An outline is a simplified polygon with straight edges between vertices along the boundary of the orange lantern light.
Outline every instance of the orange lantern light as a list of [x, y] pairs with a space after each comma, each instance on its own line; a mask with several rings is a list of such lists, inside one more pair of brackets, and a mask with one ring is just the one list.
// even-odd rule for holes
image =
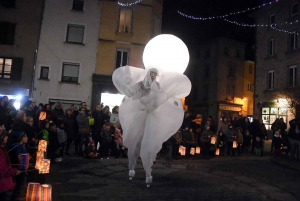
[[233, 148], [237, 148], [238, 147], [238, 143], [235, 141], [233, 141]]
[[43, 184], [40, 186], [39, 197], [39, 201], [52, 201], [52, 186], [48, 184]]
[[40, 169], [42, 165], [42, 159], [43, 161], [44, 157], [36, 157], [36, 160], [35, 169]]
[[45, 140], [40, 140], [38, 146], [38, 151], [41, 151], [46, 152], [47, 150], [47, 141]]
[[179, 146], [179, 149], [178, 151], [181, 155], [181, 153], [183, 146]]
[[196, 154], [200, 154], [201, 150], [201, 148], [200, 147], [196, 147]]
[[44, 121], [46, 118], [46, 112], [42, 111], [41, 111], [39, 116], [39, 120], [42, 121]]
[[46, 174], [50, 172], [50, 159], [43, 159], [40, 164], [39, 170], [39, 174]]
[[211, 137], [211, 144], [216, 144], [216, 137]]
[[195, 153], [195, 148], [191, 148], [190, 151], [190, 155], [194, 155]]
[[220, 149], [218, 148], [216, 148], [215, 155], [218, 156], [220, 155]]
[[26, 201], [39, 201], [39, 197], [40, 185], [39, 183], [30, 183], [32, 182], [28, 183], [26, 197]]
[[185, 156], [186, 154], [186, 147], [184, 147], [182, 146], [181, 152], [181, 156]]

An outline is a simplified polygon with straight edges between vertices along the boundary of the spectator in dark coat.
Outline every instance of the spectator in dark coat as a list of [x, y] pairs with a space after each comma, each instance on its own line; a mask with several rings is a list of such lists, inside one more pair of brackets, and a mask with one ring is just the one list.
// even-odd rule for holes
[[66, 111], [66, 115], [63, 120], [64, 120], [65, 128], [65, 130], [67, 134], [67, 141], [65, 153], [66, 155], [70, 155], [69, 152], [70, 145], [71, 145], [74, 140], [75, 146], [75, 153], [79, 152], [78, 151], [78, 132], [76, 128], [76, 124], [77, 124], [75, 117], [71, 109], [67, 109]]
[[108, 152], [109, 154], [109, 149], [111, 149], [112, 139], [113, 133], [112, 135], [110, 129], [111, 125], [108, 120], [103, 126], [103, 128], [100, 133], [100, 140], [101, 138], [100, 147], [100, 155], [102, 160], [104, 158], [102, 157], [107, 157], [107, 159], [109, 159]]
[[26, 114], [26, 116], [31, 116], [33, 119], [33, 126], [36, 132], [38, 132], [39, 128], [39, 120], [37, 116], [37, 114], [35, 110], [35, 100], [33, 99], [31, 99], [26, 101], [24, 106], [25, 106], [24, 110]]
[[225, 133], [227, 144], [227, 153], [228, 157], [234, 157], [235, 155], [235, 149], [233, 149], [233, 141], [235, 141], [236, 137], [236, 133], [234, 129], [232, 124], [229, 124], [228, 127], [228, 129], [226, 133]]
[[250, 126], [249, 130], [252, 137], [252, 147], [251, 152], [253, 153], [254, 151], [255, 143], [257, 135], [258, 136], [263, 136], [263, 135], [260, 123], [258, 118], [257, 116], [250, 125]]
[[62, 108], [62, 104], [59, 102], [57, 102], [55, 107], [52, 111], [52, 116], [54, 123], [58, 123], [57, 122], [59, 119], [62, 120], [64, 116], [64, 112]]
[[62, 160], [63, 159], [59, 157], [60, 144], [59, 142], [57, 130], [56, 124], [54, 122], [50, 122], [49, 125], [49, 145], [47, 147], [47, 156], [50, 160], [51, 158], [51, 162], [61, 162]]
[[96, 106], [96, 108], [92, 114], [92, 116], [94, 119], [94, 125], [92, 127], [93, 133], [92, 131], [92, 136], [97, 148], [98, 143], [100, 143], [100, 133], [103, 127], [104, 122], [103, 121], [103, 114], [101, 105], [100, 104]]
[[280, 150], [282, 142], [282, 138], [279, 131], [276, 131], [274, 137], [273, 135], [273, 139], [274, 143], [273, 141], [274, 149], [274, 158], [278, 158], [280, 154]]

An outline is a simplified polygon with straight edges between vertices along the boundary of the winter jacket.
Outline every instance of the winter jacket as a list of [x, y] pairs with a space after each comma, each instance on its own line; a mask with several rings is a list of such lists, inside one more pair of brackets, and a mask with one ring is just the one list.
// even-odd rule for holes
[[219, 123], [217, 132], [223, 132], [221, 133], [226, 134], [228, 129], [228, 124], [223, 122], [224, 121], [220, 121]]
[[89, 121], [87, 117], [85, 115], [79, 114], [76, 116], [76, 120], [78, 124], [79, 133], [81, 133], [81, 131], [83, 128], [87, 128], [90, 129]]
[[237, 133], [236, 137], [237, 135], [236, 140], [238, 144], [243, 144], [243, 134], [241, 133]]
[[12, 149], [9, 154], [11, 163], [13, 164], [12, 167], [17, 168], [18, 168], [18, 165], [13, 165], [15, 164], [19, 164], [19, 155], [22, 154], [27, 154], [27, 151], [24, 144], [14, 143], [12, 144], [11, 145], [10, 149]]
[[13, 181], [12, 176], [15, 176], [17, 172], [17, 170], [16, 168], [12, 168], [10, 164], [9, 159], [7, 155], [6, 151], [3, 146], [0, 145], [0, 193], [3, 192], [5, 192], [14, 188], [14, 184]]
[[47, 146], [54, 148], [59, 148], [60, 146], [59, 138], [58, 137], [58, 133], [56, 131], [50, 130], [49, 133], [49, 145]]
[[190, 132], [189, 131], [185, 131], [185, 129], [182, 133], [182, 141], [185, 142], [192, 142], [192, 136]]
[[67, 140], [67, 134], [64, 129], [58, 128], [57, 129], [58, 139], [60, 144], [62, 144], [66, 142]]
[[49, 144], [49, 131], [45, 129], [41, 131], [43, 132], [43, 138], [42, 139], [46, 141], [47, 141], [48, 146]]
[[209, 136], [212, 137], [212, 132], [209, 130], [205, 130], [203, 131], [201, 136], [202, 136], [204, 142], [210, 142], [211, 141], [211, 137], [210, 139]]
[[65, 127], [64, 131], [65, 129], [67, 136], [67, 138], [74, 139], [75, 139], [75, 135], [76, 137], [78, 132], [77, 129], [76, 130], [77, 126], [76, 120], [74, 116], [75, 115], [67, 116], [69, 115], [65, 116], [63, 120], [64, 122]]
[[235, 141], [234, 135], [235, 137], [236, 135], [236, 133], [234, 129], [232, 128], [233, 129], [228, 129], [226, 133], [225, 134], [227, 142], [231, 142]]
[[113, 125], [119, 123], [119, 114], [112, 113], [110, 117], [110, 123]]
[[273, 145], [275, 149], [280, 149], [281, 147], [282, 142], [283, 142], [282, 138], [274, 136], [273, 137]]
[[244, 143], [244, 146], [251, 146], [251, 135], [248, 135], [246, 134], [243, 139]]
[[109, 131], [105, 131], [107, 130], [102, 129], [100, 135], [101, 141], [104, 142], [111, 142], [112, 140], [111, 132]]
[[92, 112], [92, 116], [94, 119], [94, 124], [92, 130], [93, 128], [93, 135], [100, 134], [101, 130], [103, 127], [104, 121], [103, 117], [103, 113], [102, 111], [94, 110], [93, 114]]
[[61, 109], [57, 110], [59, 109], [54, 108], [52, 111], [52, 117], [54, 122], [57, 122], [58, 121], [58, 117], [59, 118], [63, 119], [64, 115], [64, 111]]

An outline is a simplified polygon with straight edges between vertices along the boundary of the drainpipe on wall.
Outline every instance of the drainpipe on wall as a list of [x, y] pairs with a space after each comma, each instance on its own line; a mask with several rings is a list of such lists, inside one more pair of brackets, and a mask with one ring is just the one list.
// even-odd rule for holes
[[36, 89], [34, 85], [35, 85], [34, 78], [35, 80], [35, 75], [37, 59], [39, 43], [41, 34], [41, 30], [42, 26], [43, 17], [45, 6], [45, 0], [43, 0], [42, 3], [42, 8], [40, 21], [39, 26], [40, 24], [39, 30], [39, 34], [38, 34], [36, 50], [35, 49], [34, 63], [32, 75], [32, 80], [31, 85], [30, 96], [32, 99], [33, 95], [33, 90], [37, 90]]

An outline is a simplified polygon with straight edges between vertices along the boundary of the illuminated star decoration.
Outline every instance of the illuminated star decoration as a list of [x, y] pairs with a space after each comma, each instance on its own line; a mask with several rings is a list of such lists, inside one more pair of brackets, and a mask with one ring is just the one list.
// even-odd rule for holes
[[128, 3], [124, 4], [119, 1], [118, 2], [119, 5], [122, 6], [132, 6], [137, 4], [143, 1], [144, 0], [138, 0], [132, 3]]

